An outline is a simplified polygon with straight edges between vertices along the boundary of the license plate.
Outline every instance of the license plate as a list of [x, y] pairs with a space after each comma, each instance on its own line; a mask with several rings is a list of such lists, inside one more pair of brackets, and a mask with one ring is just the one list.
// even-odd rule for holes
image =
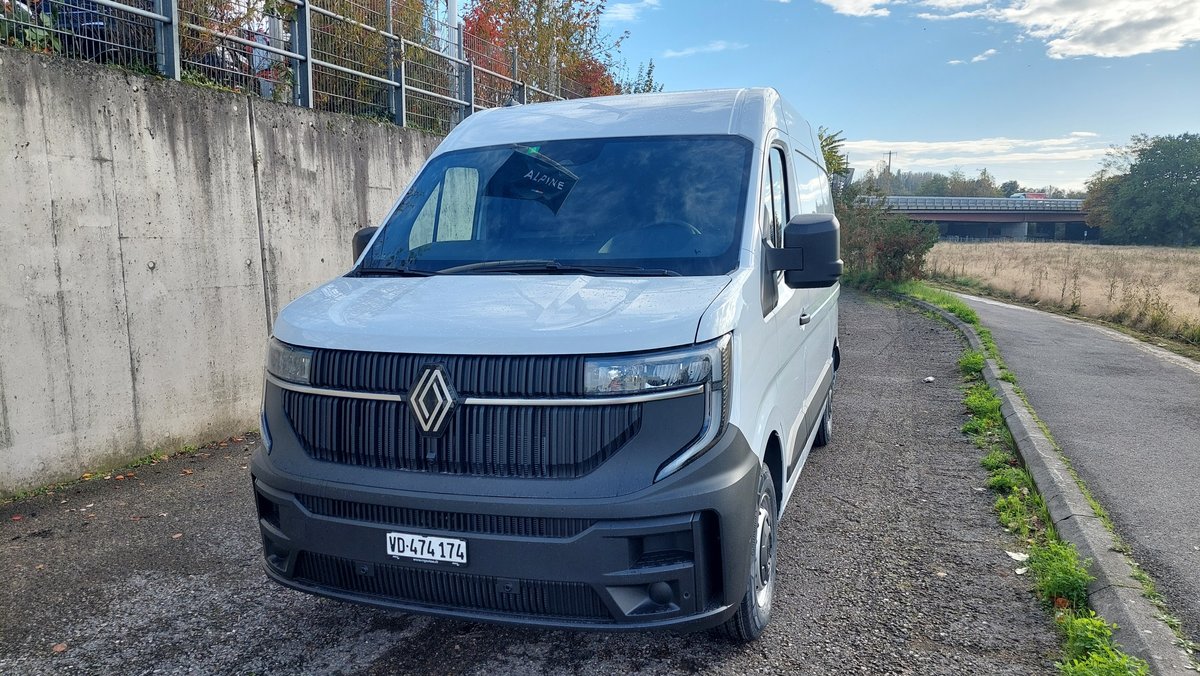
[[467, 562], [467, 545], [466, 540], [392, 532], [387, 534], [387, 555], [397, 558], [404, 558], [424, 562], [445, 562], [464, 566]]

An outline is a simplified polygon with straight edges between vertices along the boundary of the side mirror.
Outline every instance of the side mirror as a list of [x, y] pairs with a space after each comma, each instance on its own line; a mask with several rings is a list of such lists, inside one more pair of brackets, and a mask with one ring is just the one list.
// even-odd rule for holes
[[372, 226], [359, 229], [353, 236], [353, 252], [354, 256], [353, 261], [357, 261], [377, 231], [379, 227]]
[[766, 264], [772, 272], [784, 271], [784, 281], [790, 288], [826, 288], [836, 283], [842, 274], [843, 263], [840, 257], [840, 242], [839, 225], [836, 217], [830, 214], [805, 214], [794, 217], [784, 228], [784, 246], [780, 248], [768, 248], [766, 252]]

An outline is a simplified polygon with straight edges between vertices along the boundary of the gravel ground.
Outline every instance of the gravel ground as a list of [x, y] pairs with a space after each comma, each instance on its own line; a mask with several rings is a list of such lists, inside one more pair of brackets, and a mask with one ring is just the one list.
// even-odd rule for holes
[[141, 673], [410, 673], [497, 674], [727, 673], [1024, 674], [1051, 673], [1059, 646], [1049, 616], [1038, 606], [1028, 578], [1015, 575], [1006, 551], [1019, 545], [996, 524], [977, 452], [957, 431], [963, 419], [955, 360], [963, 347], [952, 331], [910, 311], [846, 292], [842, 306], [843, 366], [839, 376], [834, 444], [812, 453], [783, 522], [774, 621], [763, 639], [749, 647], [734, 646], [709, 634], [598, 634], [514, 629], [396, 614], [312, 597], [269, 584], [261, 570], [247, 465], [253, 440], [235, 441], [110, 478], [102, 478], [0, 508], [0, 666], [2, 674]]

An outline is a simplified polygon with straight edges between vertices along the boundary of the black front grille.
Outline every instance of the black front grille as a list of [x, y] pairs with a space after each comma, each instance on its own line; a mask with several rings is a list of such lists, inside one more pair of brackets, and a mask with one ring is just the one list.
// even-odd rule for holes
[[583, 395], [583, 356], [499, 356], [402, 354], [318, 349], [314, 351], [311, 369], [311, 385], [318, 387], [369, 392], [406, 393], [418, 380], [425, 366], [435, 364], [443, 366], [454, 389], [463, 397], [559, 397]]
[[284, 390], [282, 396], [284, 413], [308, 454], [319, 460], [365, 467], [465, 475], [534, 478], [575, 478], [591, 472], [639, 433], [643, 414], [641, 404], [578, 406], [507, 406], [463, 405], [452, 412], [450, 425], [444, 436], [433, 438], [421, 436], [405, 402], [318, 395]]
[[359, 574], [354, 563], [347, 559], [301, 551], [296, 558], [295, 576], [296, 580], [324, 588], [364, 596], [428, 606], [489, 612], [504, 615], [561, 618], [594, 622], [611, 622], [611, 617], [600, 598], [590, 586], [582, 583], [530, 580], [502, 581], [497, 578], [442, 570], [409, 568], [385, 564], [374, 564], [368, 574]]
[[466, 533], [547, 538], [567, 538], [575, 536], [593, 525], [595, 520], [551, 517], [524, 517], [450, 512], [371, 504], [305, 495], [296, 495], [301, 504], [313, 514], [358, 521], [363, 521], [399, 527]]

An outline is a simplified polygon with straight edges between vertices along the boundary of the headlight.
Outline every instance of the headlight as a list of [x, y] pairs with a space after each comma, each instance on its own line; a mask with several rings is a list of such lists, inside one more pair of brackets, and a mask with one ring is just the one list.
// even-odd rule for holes
[[282, 380], [302, 384], [310, 384], [310, 375], [313, 350], [292, 346], [272, 338], [269, 343], [266, 365], [267, 372]]
[[699, 386], [703, 386], [705, 401], [705, 415], [702, 427], [693, 442], [663, 463], [656, 474], [655, 481], [659, 481], [676, 472], [714, 446], [727, 427], [729, 416], [729, 383], [731, 376], [731, 335], [696, 346], [661, 352], [617, 357], [596, 357], [585, 360], [585, 391], [590, 396], [643, 394], [653, 392]]
[[687, 387], [712, 382], [717, 387], [721, 387], [725, 376], [724, 353], [727, 349], [728, 337], [702, 345], [664, 352], [618, 357], [596, 357], [585, 360], [585, 393], [592, 396], [642, 393]]

